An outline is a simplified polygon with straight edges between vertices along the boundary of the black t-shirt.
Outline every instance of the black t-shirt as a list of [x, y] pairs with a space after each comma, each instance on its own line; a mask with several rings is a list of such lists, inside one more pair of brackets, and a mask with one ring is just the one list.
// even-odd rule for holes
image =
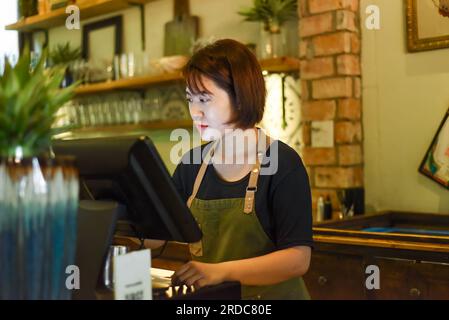
[[[268, 149], [264, 159], [266, 160], [272, 150], [278, 150], [277, 170], [271, 175], [259, 175], [258, 186], [256, 194], [255, 208], [258, 219], [267, 235], [273, 242], [278, 250], [300, 245], [313, 247], [312, 230], [311, 195], [308, 176], [300, 157], [296, 151], [281, 141], [275, 140]], [[227, 198], [244, 198], [250, 174], [238, 181], [232, 182], [225, 181], [220, 178], [212, 164], [209, 164], [197, 194], [196, 199], [209, 200]], [[186, 203], [188, 198], [192, 193], [194, 182], [201, 165], [198, 160], [198, 154], [202, 153], [209, 143], [193, 149], [186, 153], [177, 167], [173, 175], [174, 183]], [[264, 161], [262, 167], [266, 167], [270, 165]]]

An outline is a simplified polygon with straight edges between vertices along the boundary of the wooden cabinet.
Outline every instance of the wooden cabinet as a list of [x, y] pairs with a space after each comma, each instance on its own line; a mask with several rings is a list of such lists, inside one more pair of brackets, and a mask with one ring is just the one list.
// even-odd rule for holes
[[[312, 299], [326, 300], [331, 299], [342, 299], [359, 300], [364, 299], [385, 300], [432, 299], [449, 299], [449, 264], [430, 262], [378, 257], [365, 257], [354, 255], [337, 254], [326, 252], [314, 252], [309, 271], [304, 277], [307, 286]], [[368, 290], [365, 285], [366, 280], [369, 275], [364, 272], [369, 264], [379, 266], [380, 284], [380, 289]]]
[[336, 253], [313, 252], [311, 264], [309, 271], [304, 278], [312, 299], [364, 299], [364, 275], [361, 268], [363, 262], [361, 258], [357, 256], [334, 254]]
[[[424, 284], [422, 298], [427, 299], [449, 299], [449, 264], [436, 263], [430, 262], [422, 262], [417, 265], [415, 270], [416, 274], [414, 276], [420, 279], [424, 279]], [[413, 293], [410, 290], [409, 293]]]
[[378, 266], [380, 271], [380, 289], [367, 291], [367, 297], [373, 299], [410, 299], [408, 298], [417, 299], [422, 298], [425, 289], [423, 279], [415, 276], [414, 267], [417, 266], [416, 262], [412, 260], [397, 260], [391, 259], [379, 258], [373, 260], [372, 263]]
[[[403, 300], [414, 299], [449, 299], [449, 236], [443, 235], [439, 236], [423, 234], [424, 230], [438, 230], [438, 234], [444, 234], [444, 230], [449, 230], [449, 216], [387, 212], [381, 214], [363, 217], [358, 217], [344, 221], [324, 223], [314, 227], [315, 248], [312, 254], [312, 261], [308, 272], [304, 277], [312, 299], [377, 299], [382, 300], [399, 299]], [[365, 284], [367, 277], [371, 275], [366, 273], [366, 267], [373, 264], [379, 268], [379, 289], [368, 290]], [[386, 233], [362, 231], [373, 226], [399, 227], [403, 230], [410, 228], [410, 233]], [[422, 234], [412, 234], [418, 229]]]
[[367, 297], [373, 299], [449, 299], [449, 265], [440, 263], [428, 262], [423, 262], [412, 260], [384, 258], [378, 258], [373, 261], [380, 268], [380, 280], [381, 286], [380, 290], [375, 290], [367, 292]]

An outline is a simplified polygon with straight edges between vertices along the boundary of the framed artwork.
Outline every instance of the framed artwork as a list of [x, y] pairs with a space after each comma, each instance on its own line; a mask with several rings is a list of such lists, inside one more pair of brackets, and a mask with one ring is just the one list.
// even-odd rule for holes
[[122, 15], [95, 22], [83, 26], [82, 47], [82, 55], [85, 60], [108, 60], [113, 61], [113, 57], [122, 53], [123, 22]]
[[113, 63], [115, 55], [120, 55], [123, 50], [122, 46], [123, 28], [123, 20], [121, 15], [84, 25], [83, 27], [82, 46], [82, 56], [84, 60], [88, 61], [88, 82], [101, 82], [111, 80], [113, 77]]
[[445, 48], [449, 48], [449, 0], [404, 0], [406, 7], [407, 41], [408, 52], [414, 52]]
[[443, 186], [449, 189], [449, 109], [445, 115], [430, 146], [427, 151], [419, 169], [420, 172]]

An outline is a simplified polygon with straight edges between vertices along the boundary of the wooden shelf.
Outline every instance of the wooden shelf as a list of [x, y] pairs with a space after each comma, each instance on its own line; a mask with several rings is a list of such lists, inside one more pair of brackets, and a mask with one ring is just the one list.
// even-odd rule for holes
[[299, 72], [300, 66], [300, 61], [298, 58], [292, 57], [281, 57], [279, 58], [275, 58], [260, 60], [260, 64], [263, 70], [270, 72], [295, 72], [295, 71]]
[[136, 135], [151, 130], [161, 130], [181, 128], [190, 129], [188, 128], [193, 128], [193, 124], [192, 120], [162, 120], [145, 123], [107, 126], [102, 126], [82, 128], [59, 134], [54, 138], [59, 139], [88, 138], [91, 138], [108, 136], [127, 135]]
[[175, 73], [168, 73], [152, 76], [131, 78], [129, 79], [123, 79], [93, 84], [83, 85], [75, 89], [75, 94], [78, 95], [93, 94], [97, 93], [110, 91], [124, 89], [142, 89], [147, 87], [151, 85], [174, 81], [179, 81], [183, 79], [180, 71]]
[[76, 132], [82, 132], [86, 133], [99, 131], [106, 132], [119, 132], [128, 131], [151, 130], [167, 129], [178, 128], [192, 128], [193, 124], [191, 120], [159, 120], [146, 123], [120, 125], [83, 128], [77, 129]]
[[[143, 89], [151, 85], [159, 84], [174, 81], [182, 81], [183, 79], [181, 72], [174, 72], [151, 76], [141, 77], [111, 81], [94, 84], [83, 85], [75, 89], [75, 95], [81, 95], [94, 94], [102, 92], [106, 92], [116, 90], [120, 90]], [[284, 57], [280, 58], [275, 58], [273, 59], [259, 60], [263, 70], [270, 72], [299, 72], [299, 59], [291, 57]]]
[[[8, 25], [4, 28], [7, 30], [15, 30], [25, 32], [42, 29], [47, 29], [63, 25], [69, 15], [65, 11], [65, 7], [43, 14], [27, 17], [13, 24]], [[130, 7], [134, 4], [144, 4], [155, 0], [90, 0], [81, 2], [78, 6], [80, 10], [80, 15], [83, 20], [88, 19], [93, 17], [110, 13], [125, 9]]]

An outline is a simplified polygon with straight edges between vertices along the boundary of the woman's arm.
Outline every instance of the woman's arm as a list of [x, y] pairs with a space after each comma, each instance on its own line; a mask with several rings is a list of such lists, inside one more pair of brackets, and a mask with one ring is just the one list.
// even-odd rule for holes
[[272, 285], [292, 278], [301, 276], [306, 273], [309, 267], [311, 255], [311, 251], [310, 247], [304, 246], [296, 246], [290, 248], [279, 250], [266, 255], [248, 259], [229, 261], [220, 263], [212, 264], [191, 261], [184, 265], [173, 275], [174, 283], [184, 283], [190, 286], [200, 287], [217, 284], [227, 281], [238, 281], [243, 285]]
[[144, 247], [148, 249], [158, 249], [164, 245], [167, 241], [163, 240], [145, 239], [144, 242]]
[[297, 246], [273, 252], [269, 254], [259, 257], [241, 260], [225, 262], [223, 263], [228, 271], [226, 281], [239, 281], [244, 285], [268, 285], [273, 284], [287, 280], [293, 277], [298, 277], [304, 275], [309, 268], [311, 255], [311, 248], [306, 246]]

